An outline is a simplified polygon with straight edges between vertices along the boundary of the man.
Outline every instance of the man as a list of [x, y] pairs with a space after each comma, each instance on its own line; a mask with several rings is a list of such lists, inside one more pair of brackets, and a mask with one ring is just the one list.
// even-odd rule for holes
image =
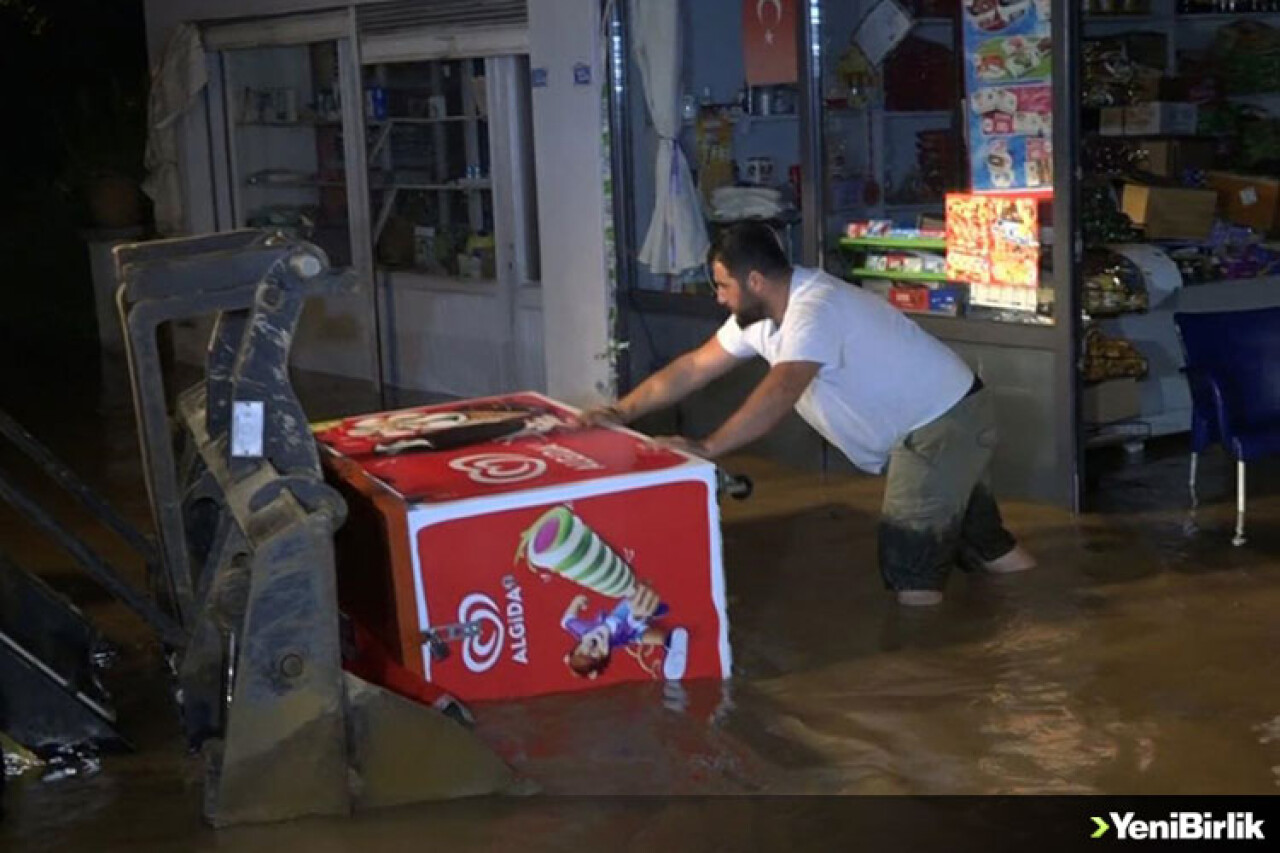
[[663, 442], [713, 460], [770, 432], [792, 406], [820, 434], [864, 471], [888, 474], [879, 529], [879, 561], [884, 581], [904, 606], [936, 605], [952, 564], [1002, 573], [1032, 568], [1036, 563], [1005, 529], [987, 481], [996, 435], [989, 392], [961, 359], [884, 300], [818, 270], [791, 267], [776, 235], [766, 224], [747, 221], [721, 230], [707, 254], [718, 302], [733, 314], [710, 340], [654, 374], [616, 404], [584, 413], [583, 421], [627, 423], [684, 398], [744, 360], [760, 354], [772, 365], [770, 371], [741, 407], [718, 429], [700, 441], [674, 437]]

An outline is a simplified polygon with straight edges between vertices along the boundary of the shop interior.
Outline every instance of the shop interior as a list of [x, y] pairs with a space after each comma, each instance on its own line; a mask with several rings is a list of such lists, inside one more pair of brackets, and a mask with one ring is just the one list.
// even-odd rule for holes
[[[210, 28], [206, 38], [213, 71], [209, 114], [215, 201], [211, 228], [262, 227], [280, 229], [318, 244], [335, 266], [352, 270], [359, 282], [352, 292], [326, 295], [308, 306], [295, 352], [301, 368], [376, 384], [388, 406], [401, 399], [479, 396], [515, 387], [544, 387], [540, 267], [536, 219], [528, 57], [517, 41], [493, 33], [461, 44], [433, 38], [431, 28], [403, 33], [394, 18], [363, 21], [354, 37], [343, 18], [323, 27], [302, 19], [287, 21], [268, 33], [231, 25]], [[198, 354], [208, 332], [198, 330], [181, 338]]]
[[1132, 442], [1187, 432], [1191, 423], [1191, 404], [1172, 316], [1177, 311], [1217, 311], [1277, 306], [1280, 255], [1271, 241], [1280, 226], [1280, 150], [1275, 143], [1280, 96], [1280, 3], [1150, 0], [1139, 2], [1091, 2], [1087, 6], [1081, 50], [1083, 108], [1080, 147], [1083, 181], [1080, 189], [1082, 230], [1086, 250], [1083, 273], [1085, 420], [1090, 444]]
[[[1105, 472], [1153, 454], [1185, 453], [1192, 410], [1173, 313], [1211, 311], [1280, 305], [1280, 251], [1269, 241], [1280, 232], [1280, 118], [1280, 3], [1258, 0], [1086, 0], [1065, 14], [1059, 3], [906, 2], [799, 3], [797, 52], [819, 58], [812, 72], [800, 61], [793, 82], [751, 85], [749, 70], [754, 23], [735, 0], [685, 3], [680, 144], [688, 159], [709, 232], [723, 222], [752, 217], [773, 221], [800, 264], [815, 265], [884, 296], [987, 373], [1003, 394], [1002, 433], [1012, 436], [1013, 471], [1002, 476], [1008, 488], [1055, 502], [1086, 506]], [[630, 66], [623, 90], [624, 139], [629, 157], [631, 260], [621, 279], [632, 347], [626, 380], [637, 381], [713, 330], [720, 317], [701, 267], [660, 275], [635, 258], [652, 214], [656, 135], [644, 107], [642, 70]], [[1032, 232], [1039, 264], [1022, 255], [1015, 288], [964, 267], [962, 224], [972, 222], [974, 193], [1024, 200], [1001, 206], [1002, 228]], [[1072, 462], [1058, 463], [1019, 441], [1028, 431], [1046, 435]], [[1078, 264], [1067, 250], [1073, 237], [1084, 245]], [[816, 129], [817, 144], [806, 145], [805, 121]], [[1046, 481], [1072, 481], [1067, 488], [1038, 489]], [[1061, 180], [1079, 166], [1078, 186]]]
[[[1054, 451], [1075, 443], [1073, 344], [1075, 322], [1059, 323], [1060, 306], [1070, 304], [1069, 277], [1053, 275], [1053, 198], [1052, 50], [1048, 3], [1023, 3], [1009, 13], [1017, 36], [996, 40], [984, 65], [965, 62], [965, 20], [957, 4], [938, 0], [784, 3], [792, 19], [730, 0], [683, 4], [680, 144], [687, 155], [707, 231], [737, 219], [758, 218], [773, 223], [799, 265], [822, 267], [828, 272], [883, 296], [961, 353], [999, 393], [1005, 422], [1031, 424], [1047, 442], [1013, 430], [994, 478], [1007, 494], [1075, 506], [1076, 458]], [[645, 102], [643, 69], [627, 56], [623, 78], [610, 89], [621, 102], [622, 185], [633, 189], [619, 229], [623, 332], [632, 343], [622, 381], [636, 382], [709, 334], [721, 318], [701, 263], [663, 272], [641, 253], [654, 208], [654, 166], [659, 140]], [[1004, 255], [1018, 287], [949, 270], [947, 197], [968, 195], [976, 174], [982, 191], [1017, 195], [1021, 202], [1006, 204], [1021, 250]], [[840, 469], [843, 461], [798, 427], [778, 442], [791, 463]], [[793, 39], [788, 75], [770, 66], [771, 53]], [[691, 409], [681, 414], [693, 432], [716, 418]], [[980, 85], [980, 112], [969, 109], [969, 89]], [[643, 22], [628, 21], [630, 45]], [[1008, 98], [1021, 98], [1006, 113], [996, 114]], [[982, 138], [976, 148], [965, 144], [975, 134]]]

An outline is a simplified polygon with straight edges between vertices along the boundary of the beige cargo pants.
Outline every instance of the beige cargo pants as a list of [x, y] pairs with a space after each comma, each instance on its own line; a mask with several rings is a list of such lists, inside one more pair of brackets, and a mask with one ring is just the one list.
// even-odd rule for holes
[[981, 388], [972, 392], [936, 420], [906, 435], [891, 451], [878, 536], [879, 562], [886, 587], [896, 590], [941, 590], [953, 565], [969, 571], [1008, 552], [1017, 544], [1004, 526], [989, 484], [989, 466], [998, 440], [990, 391]]

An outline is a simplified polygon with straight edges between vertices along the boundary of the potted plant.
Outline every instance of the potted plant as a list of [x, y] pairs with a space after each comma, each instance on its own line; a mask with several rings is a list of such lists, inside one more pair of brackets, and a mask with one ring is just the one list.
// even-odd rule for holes
[[114, 77], [77, 93], [72, 109], [68, 110], [62, 129], [66, 150], [65, 187], [83, 200], [91, 224], [104, 228], [123, 228], [144, 224], [148, 214], [146, 200], [140, 186], [145, 175], [144, 158], [147, 134], [146, 80], [128, 86]]

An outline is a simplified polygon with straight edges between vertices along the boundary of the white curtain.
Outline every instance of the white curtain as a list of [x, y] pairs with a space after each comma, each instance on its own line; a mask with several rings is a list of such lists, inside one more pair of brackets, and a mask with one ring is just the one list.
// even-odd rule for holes
[[680, 25], [679, 0], [630, 0], [630, 13], [634, 57], [641, 71], [646, 102], [659, 142], [655, 167], [655, 202], [653, 214], [639, 258], [654, 274], [673, 274], [703, 264], [709, 244], [700, 204], [686, 158], [676, 141], [680, 128], [680, 68], [682, 51]]
[[142, 188], [153, 199], [156, 228], [163, 235], [178, 235], [186, 232], [179, 165], [179, 145], [178, 122], [207, 84], [207, 67], [205, 54], [197, 26], [186, 22], [175, 29], [157, 66], [152, 70], [148, 115], [148, 137], [145, 155], [146, 178]]

